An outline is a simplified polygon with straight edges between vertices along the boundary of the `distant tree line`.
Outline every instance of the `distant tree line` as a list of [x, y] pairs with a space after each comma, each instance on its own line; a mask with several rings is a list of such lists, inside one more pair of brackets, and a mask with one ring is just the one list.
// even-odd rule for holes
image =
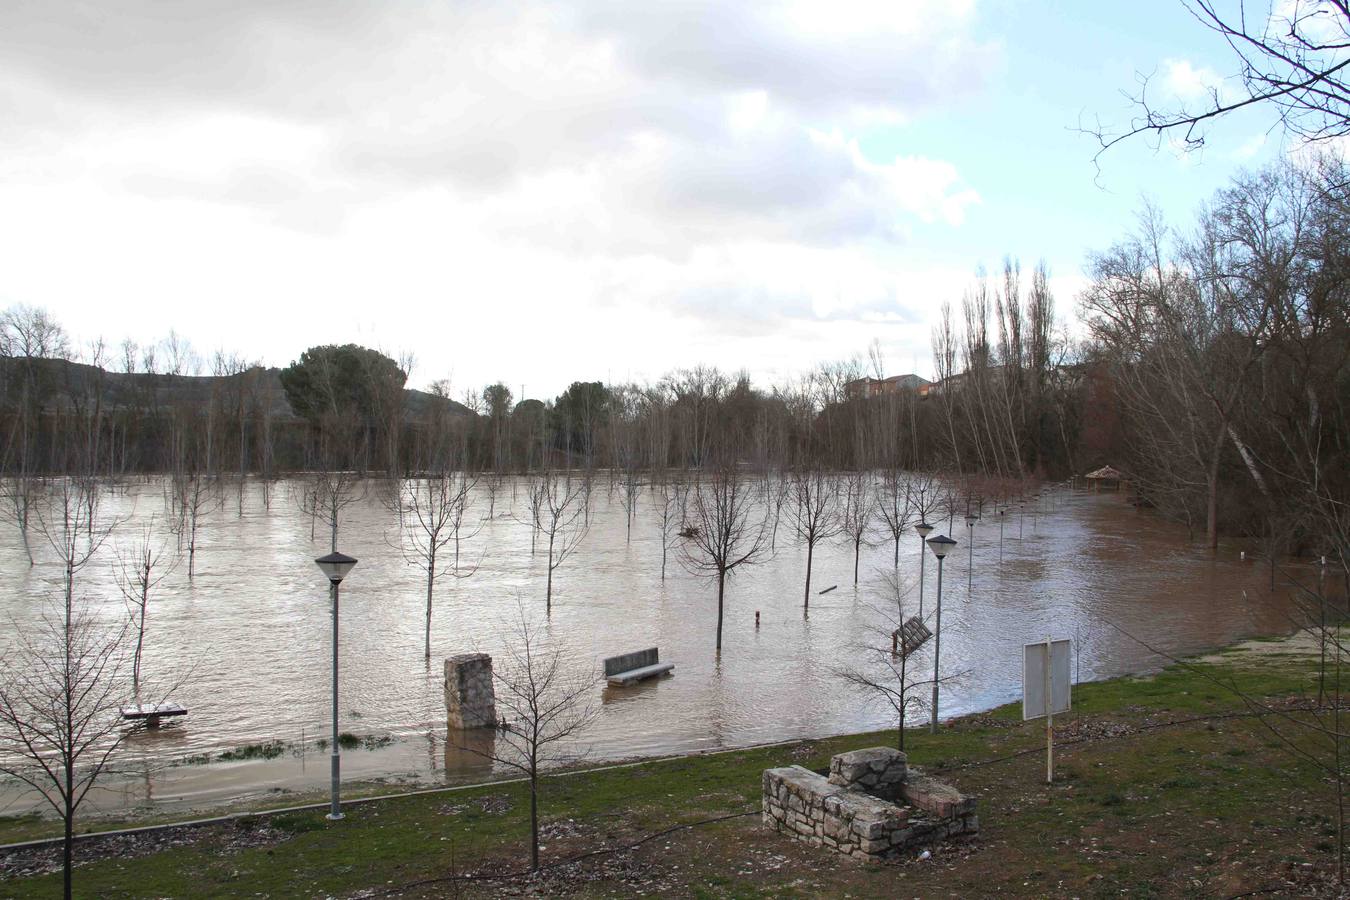
[[1089, 284], [1077, 300], [1087, 336], [1074, 342], [1058, 324], [1045, 266], [1026, 274], [1010, 259], [996, 275], [979, 274], [955, 308], [944, 302], [932, 338], [935, 379], [872, 395], [858, 384], [888, 375], [878, 345], [865, 355], [820, 365], [789, 382], [759, 387], [747, 375], [699, 366], [646, 383], [575, 382], [551, 401], [518, 398], [501, 382], [466, 392], [456, 401], [444, 380], [424, 392], [405, 388], [412, 362], [356, 345], [310, 347], [285, 370], [268, 369], [217, 351], [207, 365], [175, 334], [151, 348], [124, 342], [115, 362], [101, 340], [76, 348], [62, 326], [43, 310], [18, 305], [0, 315], [0, 464], [6, 477], [5, 516], [26, 517], [25, 480], [68, 471], [112, 477], [135, 472], [164, 472], [189, 486], [193, 479], [322, 471], [395, 476], [459, 471], [492, 475], [602, 469], [632, 503], [641, 482], [664, 483], [666, 473], [733, 465], [760, 473], [927, 471], [957, 477], [973, 505], [1017, 495], [1028, 480], [1080, 475], [1108, 463], [1121, 470], [1143, 501], [1216, 542], [1219, 532], [1245, 534], [1280, 549], [1345, 546], [1347, 486], [1347, 261], [1350, 257], [1345, 168], [1327, 160], [1315, 165], [1286, 165], [1238, 178], [1200, 211], [1192, 230], [1176, 230], [1146, 208], [1134, 233], [1088, 260]]
[[1190, 228], [1170, 227], [1156, 210], [1145, 208], [1133, 233], [1090, 260], [1091, 283], [1081, 296], [1081, 314], [1092, 335], [1088, 351], [1107, 376], [1114, 433], [1105, 442], [1118, 448], [1117, 463], [1146, 502], [1203, 534], [1213, 546], [1221, 530], [1248, 535], [1267, 544], [1271, 557], [1302, 548], [1345, 555], [1350, 528], [1350, 181], [1344, 163], [1327, 157], [1314, 165], [1283, 164], [1237, 178], [1200, 211]]

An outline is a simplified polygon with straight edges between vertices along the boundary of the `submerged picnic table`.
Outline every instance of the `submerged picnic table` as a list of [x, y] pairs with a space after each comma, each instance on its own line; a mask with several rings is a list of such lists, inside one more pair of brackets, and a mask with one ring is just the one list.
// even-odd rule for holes
[[120, 711], [123, 718], [129, 720], [145, 720], [147, 727], [155, 728], [159, 726], [161, 718], [169, 717], [184, 716], [188, 714], [188, 709], [178, 704], [166, 702], [155, 704], [133, 704], [121, 707]]

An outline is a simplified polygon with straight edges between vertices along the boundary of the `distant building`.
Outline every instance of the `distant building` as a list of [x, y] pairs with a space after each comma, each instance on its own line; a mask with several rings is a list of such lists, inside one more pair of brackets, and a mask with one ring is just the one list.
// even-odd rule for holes
[[923, 393], [931, 382], [913, 373], [879, 379], [866, 377], [845, 383], [845, 394], [850, 399], [862, 399], [909, 391]]

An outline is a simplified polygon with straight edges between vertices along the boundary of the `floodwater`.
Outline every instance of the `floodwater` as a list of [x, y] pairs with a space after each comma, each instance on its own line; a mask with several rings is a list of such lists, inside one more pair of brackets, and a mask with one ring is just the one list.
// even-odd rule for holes
[[[561, 647], [574, 672], [598, 666], [601, 658], [655, 645], [675, 675], [624, 689], [594, 687], [598, 716], [583, 738], [595, 761], [716, 749], [890, 726], [889, 711], [844, 688], [835, 671], [871, 642], [883, 596], [875, 574], [893, 567], [890, 543], [863, 549], [861, 585], [852, 585], [852, 548], [839, 541], [816, 549], [809, 618], [802, 609], [805, 555], [784, 515], [772, 559], [737, 571], [728, 583], [723, 653], [715, 655], [716, 585], [684, 571], [672, 549], [664, 582], [661, 577], [661, 534], [650, 493], [642, 494], [629, 538], [619, 492], [596, 482], [588, 531], [576, 552], [555, 571], [552, 613], [545, 618], [546, 556], [532, 553], [525, 480], [516, 480], [497, 492], [494, 513], [461, 552], [478, 566], [472, 577], [437, 582], [430, 667], [423, 659], [425, 574], [401, 553], [397, 516], [372, 492], [343, 513], [338, 547], [361, 560], [341, 587], [341, 730], [396, 739], [384, 749], [344, 752], [344, 778], [441, 782], [488, 774], [491, 766], [447, 740], [441, 660], [468, 650], [500, 655], [520, 607], [539, 624], [546, 648]], [[331, 639], [327, 584], [312, 559], [328, 551], [329, 535], [300, 509], [301, 483], [274, 485], [267, 507], [259, 484], [249, 482], [240, 505], [233, 486], [202, 522], [193, 578], [183, 557], [151, 597], [143, 670], [150, 682], [181, 682], [170, 699], [191, 709], [184, 721], [132, 739], [97, 806], [202, 805], [327, 784], [327, 758], [313, 742], [329, 732]], [[1074, 640], [1076, 676], [1083, 681], [1156, 668], [1164, 661], [1142, 644], [1181, 655], [1253, 635], [1289, 632], [1295, 623], [1287, 590], [1268, 592], [1265, 569], [1226, 547], [1215, 554], [1187, 543], [1185, 531], [1129, 506], [1122, 497], [1056, 490], [1023, 516], [975, 525], [973, 559], [963, 521], [937, 523], [960, 542], [944, 564], [941, 652], [943, 676], [962, 674], [942, 689], [942, 718], [988, 708], [1020, 697], [1021, 646], [1050, 636]], [[143, 523], [167, 518], [160, 481], [120, 486], [102, 499], [102, 514], [124, 520], [99, 556], [79, 577], [78, 591], [113, 615], [123, 607], [113, 578], [114, 548], [134, 541]], [[30, 568], [15, 530], [0, 532], [0, 567], [8, 588], [0, 598], [0, 616], [25, 628], [59, 592], [61, 569], [42, 557]], [[299, 748], [271, 761], [185, 765], [187, 758], [276, 739]], [[899, 569], [912, 587], [917, 581], [921, 541], [912, 531], [902, 539]], [[31, 808], [12, 785], [0, 785], [0, 812]], [[932, 612], [938, 569], [930, 553], [925, 566], [925, 612]], [[486, 517], [489, 499], [480, 485], [470, 516]], [[919, 652], [917, 665], [932, 667], [932, 642]]]

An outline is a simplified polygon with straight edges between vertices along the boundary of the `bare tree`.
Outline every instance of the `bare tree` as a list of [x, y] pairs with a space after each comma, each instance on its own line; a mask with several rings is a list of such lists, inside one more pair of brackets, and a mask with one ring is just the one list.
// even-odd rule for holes
[[531, 556], [535, 555], [538, 537], [544, 517], [545, 498], [547, 493], [547, 476], [531, 479], [527, 491], [527, 501], [529, 512], [528, 524], [531, 529]]
[[30, 527], [34, 506], [41, 501], [42, 482], [40, 478], [21, 468], [0, 483], [3, 495], [0, 499], [0, 517], [12, 523], [18, 530], [24, 550], [31, 568], [35, 563], [30, 537]]
[[337, 553], [337, 543], [341, 516], [347, 507], [362, 500], [366, 496], [367, 484], [355, 471], [326, 469], [313, 474], [309, 488], [301, 496], [301, 510], [312, 517], [312, 522], [316, 520], [328, 526], [330, 531], [330, 550]]
[[173, 516], [170, 520], [170, 529], [177, 535], [179, 552], [186, 549], [188, 561], [188, 579], [195, 577], [195, 559], [198, 546], [198, 535], [202, 519], [206, 513], [223, 502], [214, 480], [198, 472], [175, 473], [169, 484]]
[[578, 738], [597, 716], [594, 693], [599, 679], [595, 669], [569, 669], [564, 648], [558, 645], [546, 646], [540, 629], [526, 613], [523, 603], [518, 602], [516, 619], [503, 627], [510, 635], [503, 655], [494, 661], [493, 676], [496, 708], [502, 721], [489, 750], [468, 743], [461, 748], [512, 768], [528, 779], [530, 794], [530, 869], [539, 869], [539, 835], [540, 773], [546, 769], [579, 761], [586, 753]]
[[732, 464], [717, 468], [709, 478], [700, 479], [689, 490], [685, 524], [681, 532], [681, 562], [690, 573], [717, 580], [718, 609], [715, 651], [721, 653], [726, 579], [740, 567], [761, 562], [768, 549], [768, 522], [763, 518], [753, 521], [754, 505], [752, 490]]
[[843, 526], [839, 516], [838, 501], [838, 487], [834, 479], [819, 466], [812, 466], [797, 470], [792, 476], [791, 481], [794, 504], [792, 510], [797, 535], [807, 545], [807, 557], [804, 587], [804, 610], [809, 610], [809, 605], [814, 549], [819, 542], [834, 538], [843, 532]]
[[890, 468], [883, 472], [877, 494], [877, 508], [884, 525], [893, 542], [893, 566], [898, 569], [899, 561], [899, 546], [901, 537], [910, 525], [915, 510], [910, 497], [910, 484], [905, 475], [898, 468]]
[[42, 487], [39, 462], [39, 437], [43, 408], [54, 386], [47, 360], [68, 359], [72, 353], [71, 342], [63, 327], [44, 309], [17, 304], [0, 313], [0, 357], [10, 362], [5, 386], [15, 412], [0, 462], [8, 476], [4, 484], [4, 504], [0, 511], [19, 531], [30, 565], [34, 562], [30, 539], [30, 528], [35, 503], [40, 497]]
[[396, 502], [403, 536], [401, 548], [408, 563], [422, 568], [426, 576], [426, 597], [424, 658], [430, 660], [430, 644], [434, 591], [437, 579], [448, 574], [455, 578], [468, 578], [477, 571], [478, 561], [466, 566], [461, 563], [461, 544], [478, 533], [482, 526], [481, 522], [466, 522], [466, 514], [472, 503], [472, 491], [478, 480], [459, 472], [445, 472], [425, 478], [412, 480], [402, 483]]
[[1285, 3], [1253, 4], [1240, 0], [1231, 12], [1220, 12], [1215, 0], [1184, 0], [1183, 7], [1231, 51], [1237, 70], [1233, 76], [1207, 88], [1201, 104], [1159, 108], [1150, 95], [1151, 77], [1141, 77], [1138, 93], [1132, 97], [1138, 113], [1128, 126], [1117, 132], [1098, 124], [1086, 130], [1100, 141], [1098, 156], [1122, 141], [1148, 134], [1159, 140], [1170, 134], [1179, 135], [1186, 150], [1203, 148], [1207, 127], [1214, 121], [1248, 107], [1273, 108], [1279, 124], [1289, 132], [1308, 141], [1323, 141], [1350, 134], [1350, 85], [1345, 74], [1350, 63], [1344, 52], [1350, 44], [1350, 6], [1342, 0], [1295, 0]]
[[93, 560], [117, 522], [97, 518], [97, 489], [92, 479], [67, 477], [56, 480], [37, 526], [62, 565], [61, 593], [30, 631], [13, 623], [14, 642], [0, 658], [0, 772], [13, 777], [36, 791], [64, 822], [63, 864], [65, 897], [71, 897], [74, 825], [81, 804], [128, 732], [122, 727], [119, 703], [125, 696], [127, 620], [107, 625], [76, 594], [77, 577]]
[[625, 512], [626, 528], [626, 543], [631, 543], [631, 529], [636, 513], [637, 502], [641, 487], [638, 471], [635, 465], [623, 467], [620, 474], [622, 491], [620, 501]]
[[546, 608], [550, 613], [554, 572], [577, 548], [588, 531], [585, 520], [586, 496], [590, 483], [589, 478], [575, 480], [567, 476], [560, 477], [556, 473], [540, 476], [540, 501], [535, 522], [538, 534], [548, 536], [548, 572], [546, 586]]
[[925, 692], [932, 684], [931, 678], [925, 678], [911, 659], [931, 635], [918, 616], [907, 616], [905, 598], [910, 589], [897, 571], [879, 572], [879, 600], [869, 606], [875, 621], [867, 626], [863, 640], [853, 648], [851, 662], [834, 668], [833, 673], [869, 700], [890, 708], [895, 713], [897, 749], [904, 751], [906, 721], [909, 714], [920, 712], [926, 708]]
[[656, 496], [656, 508], [661, 535], [662, 549], [661, 578], [665, 581], [668, 555], [669, 549], [675, 541], [684, 520], [687, 494], [687, 486], [681, 482], [664, 476], [658, 484], [654, 486], [658, 492]]
[[857, 472], [847, 477], [845, 482], [844, 503], [840, 513], [840, 527], [854, 549], [854, 562], [853, 581], [855, 588], [858, 583], [860, 552], [863, 546], [871, 546], [872, 523], [877, 511], [877, 500], [872, 488], [870, 476], [864, 472]]
[[115, 575], [118, 587], [128, 605], [135, 636], [135, 644], [132, 659], [132, 690], [135, 703], [140, 704], [141, 666], [147, 616], [151, 593], [172, 571], [177, 559], [163, 563], [164, 547], [154, 539], [154, 518], [145, 525], [133, 546], [118, 548]]
[[119, 708], [127, 693], [127, 622], [112, 626], [100, 620], [81, 600], [44, 614], [34, 629], [24, 630], [15, 625], [16, 642], [0, 660], [0, 773], [13, 777], [38, 793], [63, 822], [64, 897], [71, 898], [75, 821], [83, 802], [127, 736], [141, 726], [123, 723]]

